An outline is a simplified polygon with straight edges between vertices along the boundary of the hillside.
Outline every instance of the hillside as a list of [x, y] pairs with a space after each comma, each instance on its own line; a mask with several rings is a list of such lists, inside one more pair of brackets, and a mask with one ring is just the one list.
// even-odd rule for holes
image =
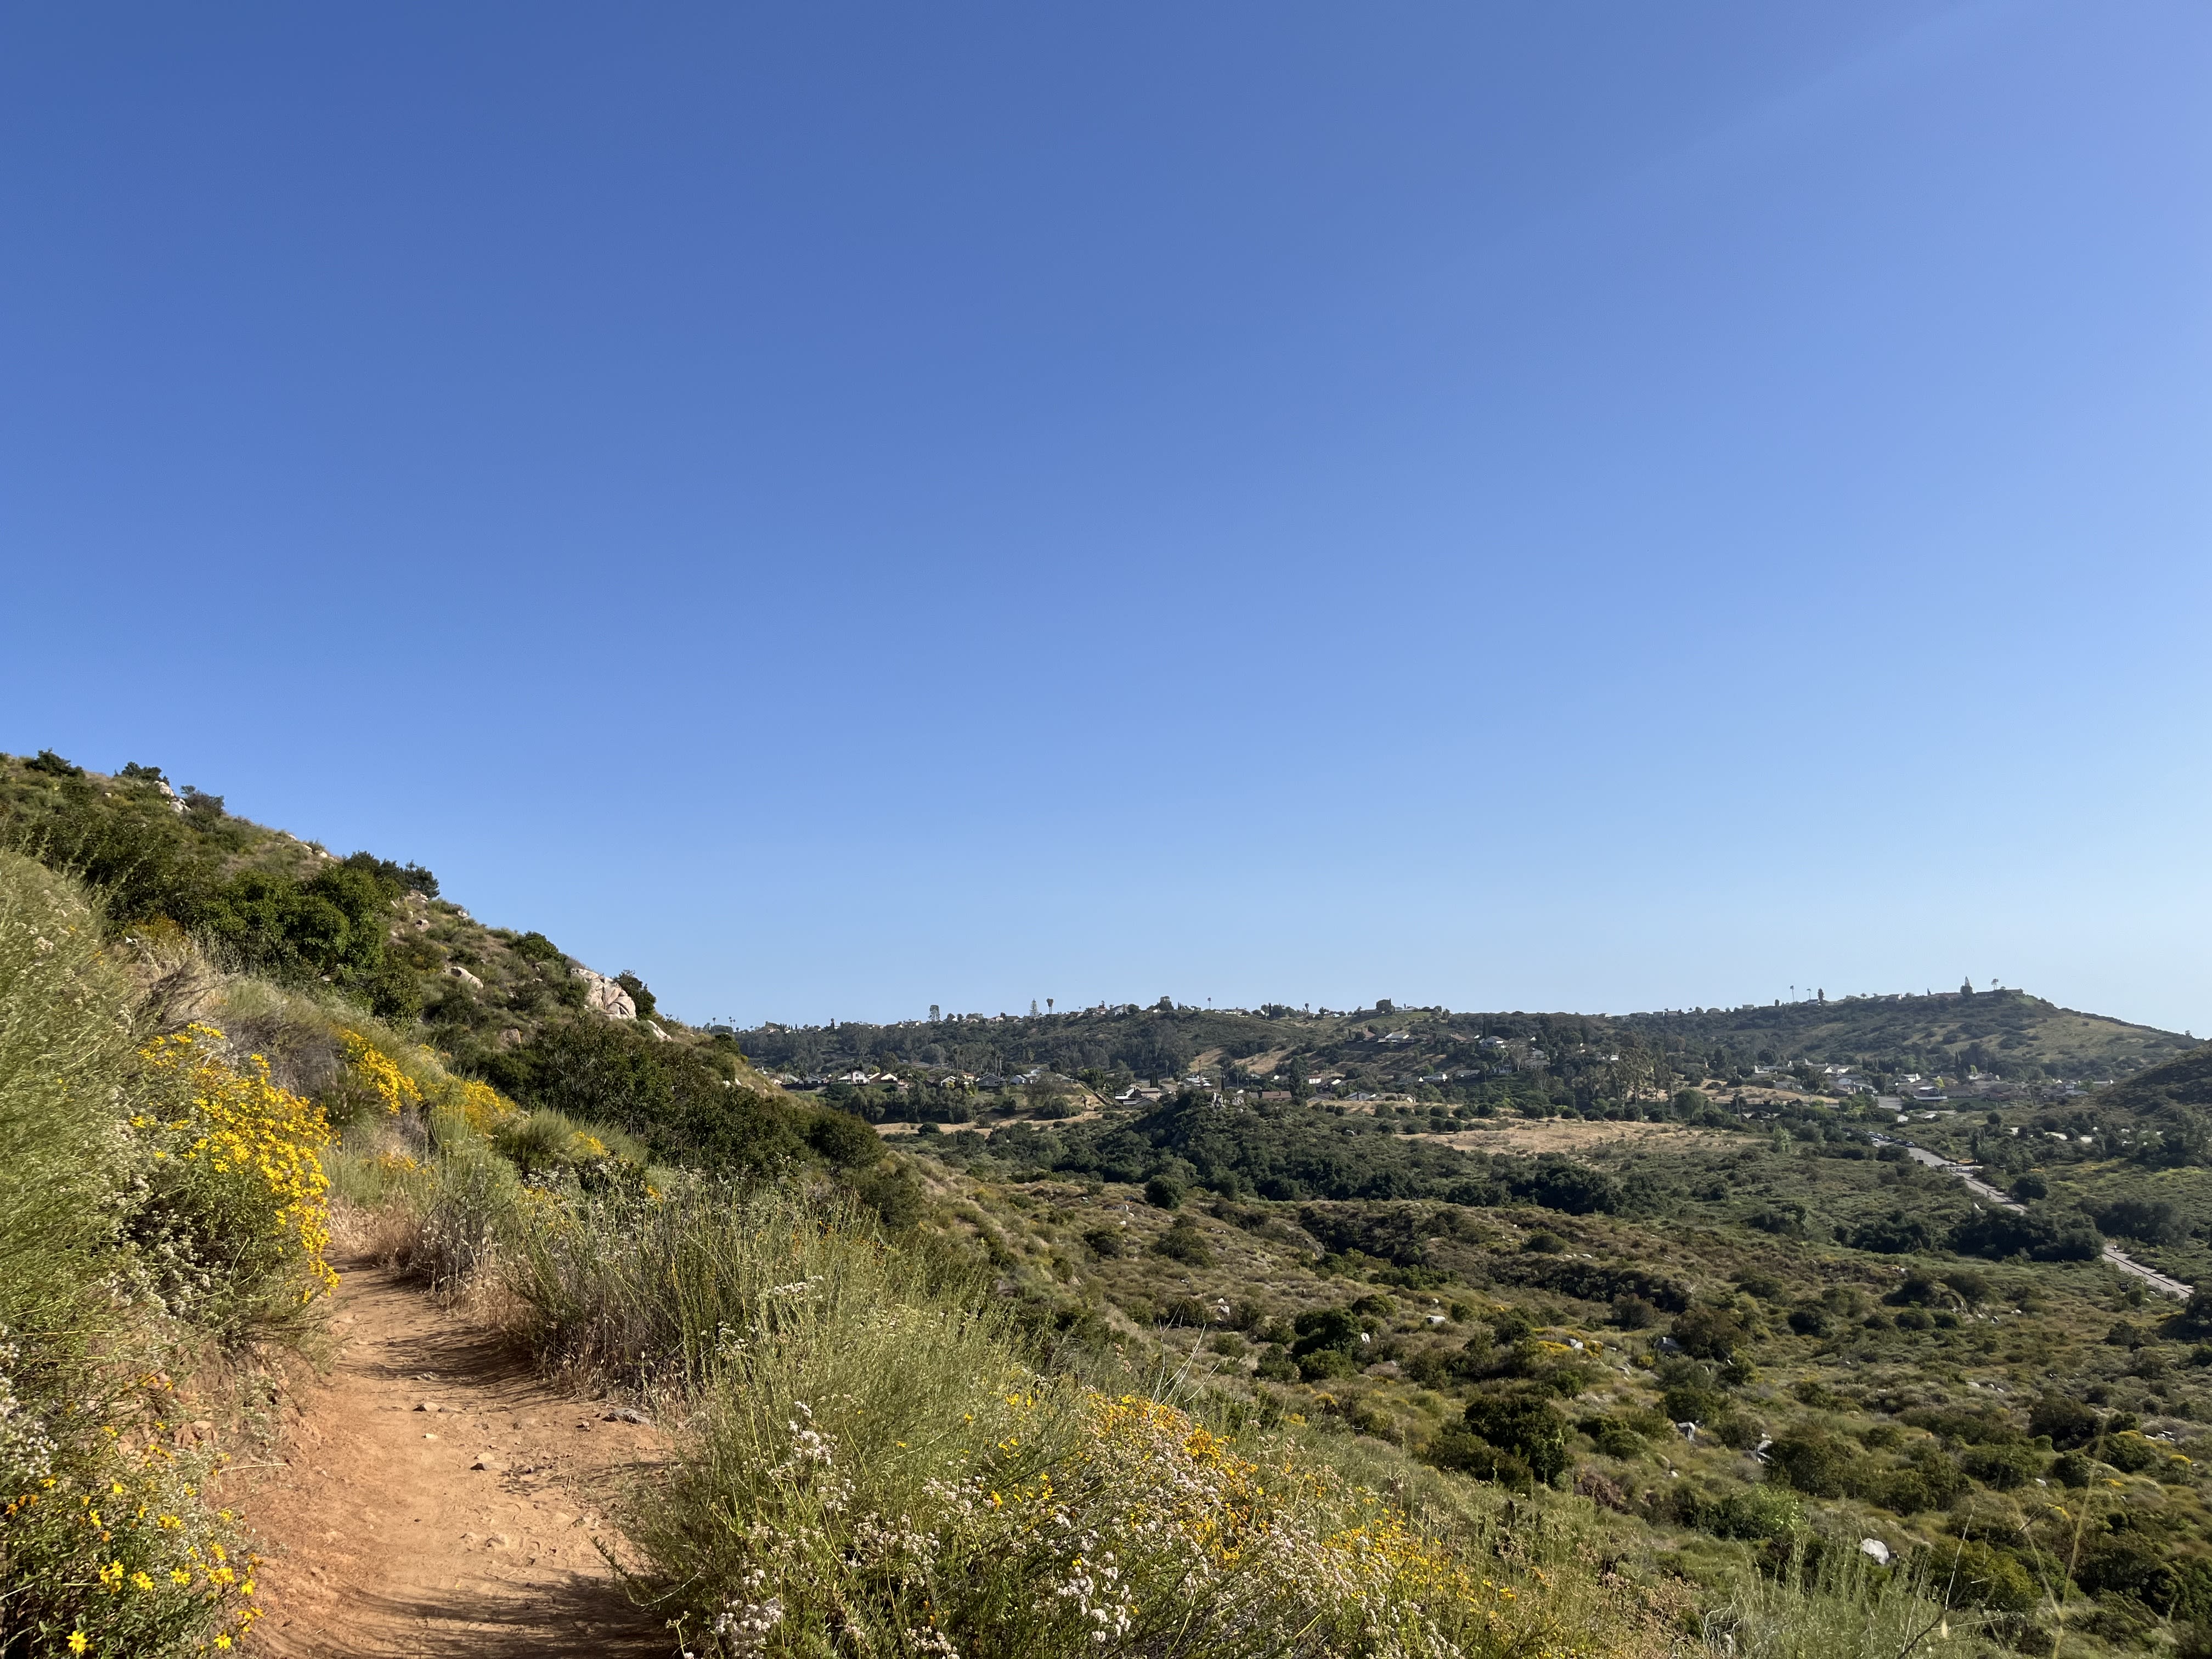
[[2207, 1044], [2139, 1073], [2097, 1097], [2097, 1106], [2106, 1110], [2143, 1115], [2172, 1114], [2178, 1109], [2212, 1109], [2212, 1044]]

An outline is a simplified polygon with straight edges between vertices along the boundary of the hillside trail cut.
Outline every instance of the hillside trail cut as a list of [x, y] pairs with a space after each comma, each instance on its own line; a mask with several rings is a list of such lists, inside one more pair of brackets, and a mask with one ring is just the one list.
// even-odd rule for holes
[[299, 1397], [300, 1417], [271, 1460], [226, 1478], [225, 1501], [244, 1510], [267, 1561], [259, 1573], [266, 1615], [242, 1650], [292, 1659], [434, 1659], [672, 1655], [675, 1646], [658, 1620], [629, 1606], [597, 1544], [618, 1545], [605, 1506], [621, 1483], [659, 1457], [653, 1428], [552, 1389], [514, 1348], [368, 1259], [343, 1262], [331, 1323], [338, 1354], [329, 1375]]

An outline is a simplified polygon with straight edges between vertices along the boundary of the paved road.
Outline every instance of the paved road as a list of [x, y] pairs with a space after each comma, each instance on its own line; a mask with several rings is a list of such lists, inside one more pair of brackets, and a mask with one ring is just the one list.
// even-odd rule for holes
[[[2025, 1207], [2009, 1199], [2006, 1194], [1981, 1180], [1969, 1166], [1962, 1165], [1899, 1137], [1875, 1133], [1870, 1137], [1877, 1142], [1899, 1146], [1915, 1161], [1957, 1179], [1976, 1194], [2003, 1208], [2023, 1212]], [[2192, 1287], [2133, 1260], [2118, 1249], [2107, 1243], [2103, 1251], [2103, 1260], [2121, 1271], [2138, 1278], [2160, 1293], [2177, 1299], [2185, 1299], [2191, 1294]]]

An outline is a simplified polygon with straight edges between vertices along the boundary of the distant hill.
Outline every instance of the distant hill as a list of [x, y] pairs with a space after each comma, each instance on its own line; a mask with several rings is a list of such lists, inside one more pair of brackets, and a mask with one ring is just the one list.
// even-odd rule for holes
[[1959, 1074], [1971, 1067], [2001, 1077], [2094, 1080], [2129, 1075], [2195, 1048], [2195, 1038], [2062, 1006], [2017, 989], [1872, 996], [1628, 1016], [1620, 1023], [1627, 1028], [1700, 1045], [1776, 1056], [1784, 1060], [1852, 1061], [1887, 1069]]
[[2179, 1109], [2212, 1110], [2212, 1043], [2203, 1044], [2176, 1058], [2144, 1071], [2098, 1096], [2100, 1110], [2135, 1113], [2148, 1116], [2168, 1115]]
[[1333, 1085], [1337, 1093], [1408, 1093], [1419, 1097], [1540, 1093], [1564, 1104], [1629, 1097], [1684, 1083], [1745, 1086], [1792, 1066], [1847, 1066], [1875, 1086], [1899, 1086], [1906, 1075], [1965, 1077], [1970, 1070], [2026, 1085], [2128, 1077], [2197, 1047], [2185, 1036], [2061, 1007], [2017, 990], [1844, 1000], [1614, 1017], [1517, 1012], [1480, 1013], [1382, 1005], [1348, 1012], [1312, 1012], [1277, 1004], [1255, 1011], [1127, 1005], [1034, 1015], [967, 1016], [893, 1024], [766, 1025], [736, 1034], [756, 1063], [801, 1082], [902, 1067], [988, 1079], [1044, 1069], [1097, 1087], [1185, 1078]]

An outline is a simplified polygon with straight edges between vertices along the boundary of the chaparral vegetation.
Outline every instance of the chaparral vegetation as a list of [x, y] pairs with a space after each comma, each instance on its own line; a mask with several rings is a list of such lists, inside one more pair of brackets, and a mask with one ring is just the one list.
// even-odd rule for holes
[[282, 1437], [275, 1402], [323, 1337], [340, 1236], [497, 1328], [549, 1372], [634, 1400], [670, 1426], [667, 1456], [619, 1498], [628, 1589], [694, 1655], [1884, 1655], [2212, 1650], [2212, 1139], [2204, 1051], [2187, 1039], [1986, 990], [1630, 1017], [1133, 1006], [833, 1028], [693, 1029], [663, 1011], [638, 973], [592, 971], [540, 935], [477, 922], [421, 866], [325, 850], [242, 821], [144, 765], [104, 777], [50, 754], [0, 768], [0, 1654], [252, 1651], [263, 1606], [252, 1516], [228, 1501], [222, 1446]]

